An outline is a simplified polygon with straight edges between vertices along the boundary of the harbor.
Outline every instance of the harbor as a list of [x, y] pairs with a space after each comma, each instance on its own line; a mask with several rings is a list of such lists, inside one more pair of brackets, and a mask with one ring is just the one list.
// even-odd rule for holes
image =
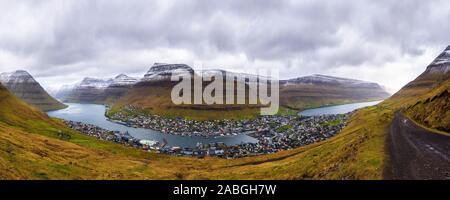
[[[339, 133], [344, 128], [351, 113], [324, 114], [323, 108], [319, 108], [321, 115], [276, 116], [263, 116], [250, 120], [235, 121], [231, 120], [209, 121], [192, 121], [181, 119], [173, 119], [150, 115], [137, 115], [133, 117], [126, 117], [119, 113], [108, 119], [104, 114], [107, 108], [103, 105], [89, 104], [70, 104], [67, 109], [47, 113], [51, 116], [61, 118], [71, 128], [80, 132], [96, 138], [138, 148], [142, 150], [181, 156], [194, 156], [199, 157], [212, 156], [226, 158], [236, 158], [256, 155], [269, 154], [298, 147], [325, 140]], [[351, 104], [357, 106], [372, 104], [374, 102]], [[336, 112], [335, 107], [325, 107], [331, 111]], [[349, 103], [343, 111], [348, 111]], [[353, 110], [359, 108], [355, 106]]]

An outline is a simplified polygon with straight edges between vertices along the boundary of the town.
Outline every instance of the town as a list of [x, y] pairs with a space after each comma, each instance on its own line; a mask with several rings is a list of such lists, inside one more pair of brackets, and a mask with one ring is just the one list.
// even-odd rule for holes
[[[247, 120], [223, 120], [201, 121], [189, 120], [182, 118], [168, 118], [155, 115], [147, 114], [131, 106], [126, 106], [123, 111], [115, 113], [110, 118], [111, 121], [133, 127], [150, 129], [162, 132], [168, 134], [184, 136], [195, 136], [210, 137], [234, 135], [252, 132], [263, 133], [272, 130], [272, 133], [276, 129], [286, 129], [286, 131], [302, 131], [301, 128], [306, 128], [305, 125], [298, 124], [298, 126], [293, 126], [292, 124], [299, 120], [303, 120], [302, 122], [309, 125], [310, 128], [318, 128], [315, 123], [318, 123], [326, 121], [341, 120], [340, 116], [333, 117], [332, 115], [328, 116], [313, 117], [317, 121], [309, 122], [309, 118], [297, 116], [285, 116], [271, 115], [261, 116], [255, 119]], [[275, 132], [284, 132], [279, 130]], [[294, 129], [299, 127], [299, 130]]]
[[185, 147], [171, 146], [164, 139], [164, 142], [148, 140], [141, 140], [133, 137], [128, 133], [106, 130], [94, 125], [70, 121], [64, 121], [69, 127], [82, 133], [99, 139], [113, 142], [141, 149], [145, 151], [181, 156], [190, 156], [203, 158], [207, 156], [225, 158], [230, 159], [251, 156], [275, 153], [283, 150], [287, 150], [306, 145], [325, 140], [339, 133], [346, 125], [351, 113], [335, 115], [326, 115], [306, 117], [304, 116], [261, 116], [251, 120], [245, 120], [235, 121], [231, 120], [209, 121], [194, 121], [182, 119], [173, 119], [144, 114], [126, 118], [125, 115], [118, 113], [111, 118], [116, 121], [119, 120], [130, 126], [146, 128], [160, 131], [164, 133], [178, 135], [187, 137], [193, 135], [207, 137], [219, 137], [234, 134], [246, 134], [257, 139], [257, 143], [242, 143], [237, 145], [229, 146], [223, 143], [203, 144], [199, 143], [194, 147]]

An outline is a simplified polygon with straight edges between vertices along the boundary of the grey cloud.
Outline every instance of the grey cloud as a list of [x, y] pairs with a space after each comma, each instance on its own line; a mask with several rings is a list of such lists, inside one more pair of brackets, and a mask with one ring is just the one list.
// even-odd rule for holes
[[[289, 70], [288, 76], [295, 76], [316, 70], [329, 71], [342, 66], [356, 66], [371, 62], [376, 67], [395, 60], [400, 56], [420, 56], [430, 48], [439, 48], [447, 45], [450, 28], [450, 6], [448, 1], [424, 1], [414, 0], [392, 1], [349, 1], [343, 0], [293, 1], [283, 0], [261, 1], [254, 0], [242, 1], [235, 0], [229, 1], [190, 0], [182, 1], [137, 1], [105, 0], [93, 1], [87, 0], [65, 1], [19, 1], [14, 3], [0, 0], [5, 12], [0, 12], [0, 21], [17, 21], [13, 27], [2, 27], [0, 22], [0, 30], [13, 29], [20, 37], [0, 31], [0, 51], [6, 51], [20, 58], [28, 58], [33, 61], [29, 66], [30, 70], [38, 71], [41, 77], [61, 76], [65, 72], [84, 74], [106, 70], [105, 74], [113, 74], [118, 72], [135, 73], [140, 69], [144, 71], [153, 63], [145, 58], [138, 62], [134, 62], [135, 57], [125, 52], [153, 52], [162, 49], [183, 50], [191, 53], [192, 59], [206, 60], [220, 58], [225, 55], [234, 55], [243, 54], [252, 62], [256, 60], [275, 63], [283, 70]], [[122, 60], [130, 59], [129, 63], [111, 63], [113, 59], [107, 52], [112, 52], [117, 57], [123, 56]], [[31, 21], [34, 26], [30, 27], [25, 24]], [[159, 61], [156, 53], [153, 62]], [[170, 56], [166, 56], [167, 61], [171, 61]], [[385, 53], [384, 49], [393, 49]], [[15, 15], [16, 19], [8, 19]]]

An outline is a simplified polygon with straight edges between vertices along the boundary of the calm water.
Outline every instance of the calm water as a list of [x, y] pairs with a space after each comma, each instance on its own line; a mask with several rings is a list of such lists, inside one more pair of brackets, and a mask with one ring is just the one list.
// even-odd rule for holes
[[299, 113], [300, 115], [307, 116], [315, 116], [329, 114], [344, 114], [355, 110], [361, 108], [375, 105], [383, 101], [374, 101], [372, 102], [354, 103], [335, 106], [324, 107], [313, 109], [306, 110]]
[[132, 136], [138, 139], [156, 140], [162, 143], [165, 138], [170, 146], [191, 147], [195, 147], [198, 142], [205, 144], [220, 142], [222, 142], [228, 145], [234, 145], [244, 143], [256, 143], [257, 140], [245, 134], [233, 135], [234, 136], [212, 137], [208, 138], [196, 136], [188, 137], [178, 136], [176, 135], [164, 134], [160, 132], [148, 129], [130, 127], [108, 121], [104, 115], [106, 107], [102, 105], [90, 104], [80, 104], [68, 103], [68, 108], [61, 110], [48, 112], [49, 116], [88, 124], [92, 124], [108, 130], [115, 131], [127, 132]]
[[[106, 109], [104, 105], [88, 104], [82, 104], [68, 103], [68, 108], [56, 111], [47, 112], [49, 116], [88, 124], [92, 124], [108, 130], [115, 131], [127, 132], [132, 136], [138, 139], [156, 140], [162, 143], [165, 138], [170, 146], [191, 147], [195, 147], [198, 142], [205, 144], [220, 142], [222, 142], [228, 145], [234, 145], [244, 143], [256, 143], [257, 140], [245, 134], [233, 135], [234, 136], [212, 137], [207, 138], [196, 136], [180, 136], [160, 133], [162, 132], [147, 129], [130, 127], [109, 121], [107, 119], [104, 115]], [[299, 113], [301, 115], [308, 116], [312, 116], [328, 114], [343, 114], [354, 110], [360, 108], [375, 105], [382, 101], [375, 101], [373, 102], [355, 103], [336, 106], [325, 107], [307, 110]]]

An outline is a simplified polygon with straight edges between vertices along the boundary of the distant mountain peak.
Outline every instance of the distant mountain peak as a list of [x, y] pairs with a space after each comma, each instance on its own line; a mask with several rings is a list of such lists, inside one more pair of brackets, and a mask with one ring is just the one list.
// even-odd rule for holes
[[129, 76], [125, 74], [121, 74], [117, 75], [114, 79], [120, 79], [125, 78], [129, 78]]
[[430, 64], [427, 68], [426, 73], [439, 73], [446, 74], [449, 70], [450, 72], [450, 46], [449, 46]]
[[348, 83], [368, 83], [368, 82], [360, 80], [345, 78], [332, 76], [326, 75], [316, 74], [312, 74], [314, 75], [305, 76], [297, 78], [287, 80], [288, 82], [291, 81], [295, 81], [314, 82], [329, 82]]
[[295, 78], [287, 80], [280, 81], [280, 83], [285, 85], [300, 84], [305, 84], [326, 85], [341, 85], [347, 87], [355, 87], [376, 88], [382, 88], [379, 84], [371, 82], [353, 79], [339, 77], [329, 76], [330, 75], [313, 74], [313, 75]]
[[[202, 76], [211, 76], [222, 75], [224, 79], [229, 80], [234, 80], [236, 77], [238, 81], [239, 79], [243, 80], [245, 79], [248, 81], [253, 81], [257, 82], [259, 78], [259, 81], [267, 80], [271, 80], [271, 78], [266, 76], [263, 76], [255, 74], [244, 73], [228, 71], [220, 69], [205, 69], [207, 70], [203, 70], [200, 72]], [[279, 80], [274, 78], [273, 78], [272, 80]]]
[[25, 70], [17, 70], [13, 72], [12, 73], [12, 74], [23, 75], [31, 76], [31, 74], [30, 74]]
[[175, 64], [159, 63], [155, 63], [144, 76], [143, 81], [153, 81], [166, 80], [170, 80], [172, 74], [176, 73], [180, 73], [180, 72], [176, 70], [184, 70], [191, 74], [194, 74], [194, 70], [189, 66], [185, 64]]
[[41, 85], [35, 80], [31, 74], [24, 70], [18, 70], [13, 72], [1, 73], [0, 76], [0, 83], [4, 86], [17, 97], [23, 100], [28, 103], [36, 106], [41, 109], [45, 111], [59, 109], [64, 108], [65, 106], [49, 95]]
[[138, 80], [137, 78], [131, 77], [127, 75], [123, 74], [119, 74], [121, 75], [116, 76], [111, 84], [111, 86], [122, 86], [131, 85], [135, 84]]
[[108, 79], [106, 80], [97, 78], [87, 77], [86, 77], [79, 83], [77, 87], [90, 87], [101, 88], [105, 88], [109, 86], [113, 81], [112, 79]]
[[155, 63], [150, 69], [148, 72], [149, 73], [156, 72], [173, 71], [179, 69], [184, 69], [189, 71], [193, 71], [193, 69], [189, 66], [185, 64], [175, 64], [159, 63]]
[[334, 80], [338, 80], [352, 82], [363, 82], [367, 83], [367, 81], [360, 80], [347, 78], [333, 76], [327, 75], [318, 74], [314, 74], [310, 76], [305, 76], [308, 77], [314, 77], [318, 78]]
[[36, 82], [36, 81], [31, 74], [24, 70], [15, 70], [17, 71], [1, 73], [0, 76], [0, 82], [4, 83], [2, 84], [13, 83], [29, 82], [28, 83]]

